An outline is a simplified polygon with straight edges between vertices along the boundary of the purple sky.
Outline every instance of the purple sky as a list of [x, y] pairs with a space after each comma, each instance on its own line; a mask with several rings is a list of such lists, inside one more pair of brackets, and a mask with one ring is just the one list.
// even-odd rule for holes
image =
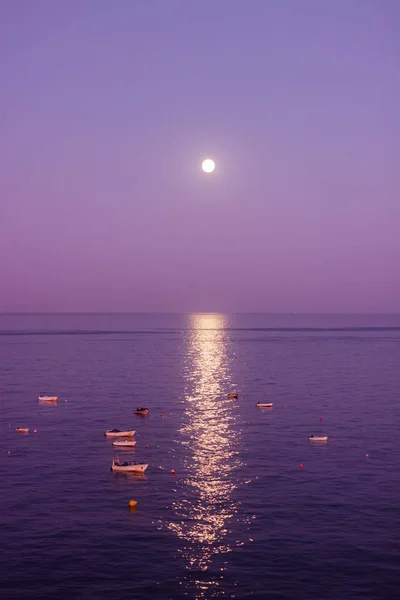
[[[0, 6], [0, 311], [199, 311], [398, 312], [400, 308], [400, 1], [394, 0], [4, 0]], [[216, 160], [217, 170], [212, 176], [201, 173], [200, 163], [208, 154]]]

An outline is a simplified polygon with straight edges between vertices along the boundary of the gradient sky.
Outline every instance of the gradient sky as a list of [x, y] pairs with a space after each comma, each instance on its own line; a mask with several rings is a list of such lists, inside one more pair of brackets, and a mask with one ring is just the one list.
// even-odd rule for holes
[[[0, 311], [137, 311], [398, 312], [400, 308], [400, 1], [392, 0], [2, 0], [0, 12]], [[201, 173], [200, 161], [209, 154], [217, 161], [217, 171], [212, 176]]]

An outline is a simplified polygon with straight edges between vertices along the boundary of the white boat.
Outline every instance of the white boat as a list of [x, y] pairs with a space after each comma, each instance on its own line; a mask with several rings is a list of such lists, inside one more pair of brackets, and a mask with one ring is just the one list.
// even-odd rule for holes
[[40, 401], [47, 402], [56, 402], [58, 397], [56, 396], [38, 396], [38, 400]]
[[17, 427], [15, 431], [19, 433], [27, 433], [29, 432], [29, 428], [21, 428]]
[[309, 436], [308, 440], [312, 442], [325, 442], [328, 440], [328, 436], [319, 437], [311, 435], [312, 436]]
[[105, 432], [105, 436], [108, 437], [133, 437], [135, 433], [135, 430], [126, 431], [122, 431], [117, 429], [111, 429], [113, 430], [108, 430]]
[[125, 472], [140, 473], [144, 473], [148, 466], [149, 465], [145, 463], [141, 463], [130, 461], [124, 461], [122, 462], [118, 459], [112, 462], [111, 470], [115, 472]]
[[123, 440], [117, 440], [112, 443], [113, 447], [120, 447], [131, 448], [135, 446], [136, 444], [136, 440], [130, 440], [127, 439]]
[[273, 407], [273, 403], [262, 403], [258, 402], [257, 404], [256, 402], [256, 406], [260, 408], [271, 408]]

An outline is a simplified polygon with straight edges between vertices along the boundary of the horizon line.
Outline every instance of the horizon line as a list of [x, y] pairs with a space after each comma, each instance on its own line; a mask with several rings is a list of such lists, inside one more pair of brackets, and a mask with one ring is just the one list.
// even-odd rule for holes
[[384, 311], [371, 311], [367, 312], [363, 311], [359, 312], [349, 311], [328, 312], [322, 311], [309, 312], [295, 311], [280, 312], [262, 311], [234, 311], [232, 312], [216, 311], [128, 311], [0, 311], [0, 315], [177, 315], [200, 314], [246, 315], [262, 315], [285, 316], [310, 316], [356, 315], [360, 316], [379, 315], [388, 315], [395, 316], [400, 315], [400, 312]]

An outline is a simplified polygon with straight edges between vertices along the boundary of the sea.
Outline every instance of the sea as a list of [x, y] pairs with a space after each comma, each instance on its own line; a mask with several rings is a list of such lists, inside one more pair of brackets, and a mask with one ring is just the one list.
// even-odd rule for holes
[[[338, 600], [397, 600], [400, 596], [400, 315], [204, 314], [0, 314], [0, 599], [44, 600], [209, 599]], [[112, 428], [135, 430], [136, 448], [117, 452], [103, 433]], [[112, 460], [117, 458], [148, 463], [145, 475], [110, 472]], [[58, 395], [57, 403], [38, 402], [38, 395]], [[148, 417], [132, 414], [137, 407], [149, 408]], [[308, 442], [310, 436], [328, 436], [327, 442]], [[257, 408], [256, 402], [273, 403], [272, 408]], [[16, 427], [29, 428], [28, 434], [16, 433]]]

